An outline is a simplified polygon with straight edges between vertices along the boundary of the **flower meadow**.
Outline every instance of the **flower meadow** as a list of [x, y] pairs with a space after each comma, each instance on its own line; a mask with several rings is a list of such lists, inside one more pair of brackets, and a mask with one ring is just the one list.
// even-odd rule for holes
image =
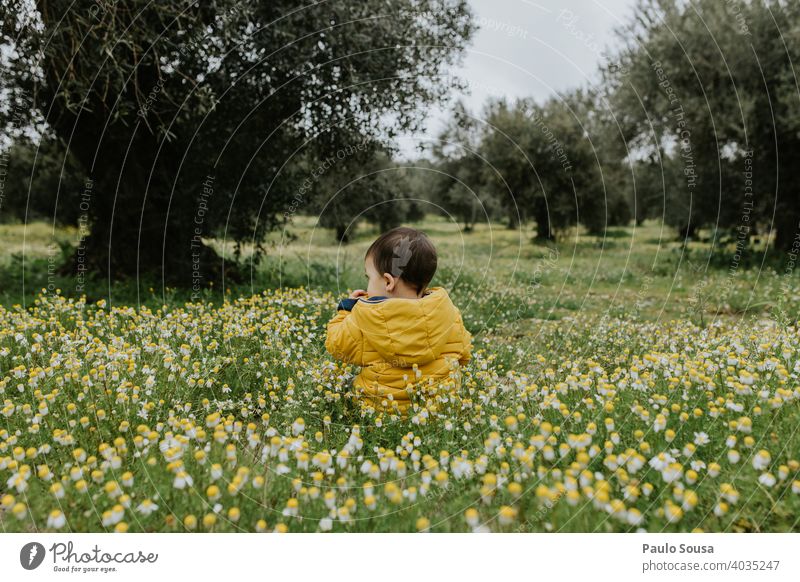
[[703, 327], [684, 320], [648, 322], [580, 314], [558, 321], [540, 322], [530, 337], [507, 341], [477, 328], [472, 362], [462, 370], [462, 387], [412, 385], [413, 405], [407, 419], [388, 416], [360, 406], [349, 386], [358, 369], [336, 362], [324, 351], [325, 323], [332, 316], [337, 297], [330, 293], [295, 287], [214, 303], [202, 302], [134, 308], [41, 293], [30, 307], [0, 308], [0, 522], [3, 531], [117, 532], [536, 531], [797, 531], [800, 518], [800, 339], [797, 327], [765, 320], [717, 321]]

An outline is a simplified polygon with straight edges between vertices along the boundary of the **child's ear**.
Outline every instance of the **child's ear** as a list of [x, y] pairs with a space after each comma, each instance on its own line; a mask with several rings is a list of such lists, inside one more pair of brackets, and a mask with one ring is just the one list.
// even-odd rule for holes
[[390, 273], [384, 273], [383, 276], [385, 283], [387, 292], [392, 292], [395, 287], [397, 283], [397, 278], [393, 277]]

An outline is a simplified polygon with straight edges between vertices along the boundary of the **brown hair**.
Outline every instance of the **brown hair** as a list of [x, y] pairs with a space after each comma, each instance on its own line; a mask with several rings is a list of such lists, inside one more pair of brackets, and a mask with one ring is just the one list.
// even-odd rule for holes
[[379, 274], [388, 273], [400, 278], [415, 288], [417, 294], [421, 293], [431, 281], [437, 269], [437, 255], [436, 248], [424, 233], [415, 229], [407, 227], [397, 227], [386, 232], [373, 242], [366, 252], [365, 258], [371, 257]]

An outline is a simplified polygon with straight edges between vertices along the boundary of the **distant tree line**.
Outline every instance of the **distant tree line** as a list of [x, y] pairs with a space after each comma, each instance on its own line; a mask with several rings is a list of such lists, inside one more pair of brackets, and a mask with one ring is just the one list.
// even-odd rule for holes
[[[345, 243], [364, 221], [384, 230], [432, 212], [450, 217], [468, 231], [481, 221], [500, 220], [512, 228], [531, 224], [540, 240], [553, 240], [577, 226], [600, 235], [610, 226], [662, 219], [682, 238], [709, 228], [715, 239], [772, 235], [777, 249], [792, 249], [800, 230], [800, 86], [793, 63], [800, 62], [800, 2], [639, 0], [627, 24], [618, 30], [619, 46], [602, 65], [598, 84], [555, 95], [546, 101], [492, 99], [477, 113], [456, 102], [450, 122], [422, 161], [397, 162], [390, 141], [399, 132], [420, 128], [425, 106], [445, 98], [458, 82], [440, 73], [454, 65], [474, 30], [473, 18], [464, 0], [405, 0], [399, 3], [330, 1], [300, 8], [288, 1], [264, 3], [217, 0], [188, 8], [184, 1], [107, 3], [90, 12], [74, 10], [70, 2], [37, 2], [33, 16], [22, 0], [0, 0], [9, 18], [2, 19], [2, 43], [9, 46], [0, 79], [6, 105], [0, 109], [0, 128], [13, 145], [4, 151], [1, 220], [41, 217], [70, 224], [81, 218], [78, 204], [87, 176], [93, 180], [86, 254], [93, 266], [111, 276], [138, 274], [143, 268], [183, 282], [197, 230], [198, 204], [205, 205], [200, 234], [259, 244], [265, 233], [301, 214], [313, 215]], [[41, 140], [24, 137], [22, 118], [44, 136]], [[217, 259], [204, 247], [205, 264]]]
[[694, 238], [700, 229], [710, 229], [714, 240], [736, 238], [746, 245], [751, 235], [773, 236], [777, 249], [795, 249], [800, 236], [800, 86], [795, 65], [800, 57], [800, 3], [771, 0], [760, 2], [701, 0], [640, 0], [627, 24], [617, 32], [622, 47], [603, 65], [599, 85], [554, 96], [541, 105], [529, 100], [492, 100], [478, 116], [458, 107], [432, 154], [432, 160], [439, 173], [432, 195], [469, 230], [476, 221], [502, 217], [514, 228], [519, 222], [534, 222], [538, 238], [551, 239], [566, 228], [582, 225], [591, 233], [601, 233], [608, 226], [653, 218], [666, 221], [680, 237]]

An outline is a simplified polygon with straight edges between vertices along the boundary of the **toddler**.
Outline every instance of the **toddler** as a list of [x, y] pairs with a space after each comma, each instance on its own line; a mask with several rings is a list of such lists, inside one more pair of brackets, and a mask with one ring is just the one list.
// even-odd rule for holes
[[419, 383], [435, 383], [451, 380], [460, 387], [459, 366], [468, 363], [471, 353], [471, 335], [464, 327], [461, 314], [443, 287], [427, 288], [437, 269], [437, 254], [434, 246], [425, 234], [412, 228], [398, 227], [385, 233], [372, 243], [365, 255], [365, 269], [368, 282], [366, 290], [358, 289], [339, 302], [336, 315], [327, 325], [326, 349], [335, 358], [361, 366], [361, 371], [353, 384], [364, 405], [379, 411], [393, 412], [405, 417], [410, 401], [412, 385]]

